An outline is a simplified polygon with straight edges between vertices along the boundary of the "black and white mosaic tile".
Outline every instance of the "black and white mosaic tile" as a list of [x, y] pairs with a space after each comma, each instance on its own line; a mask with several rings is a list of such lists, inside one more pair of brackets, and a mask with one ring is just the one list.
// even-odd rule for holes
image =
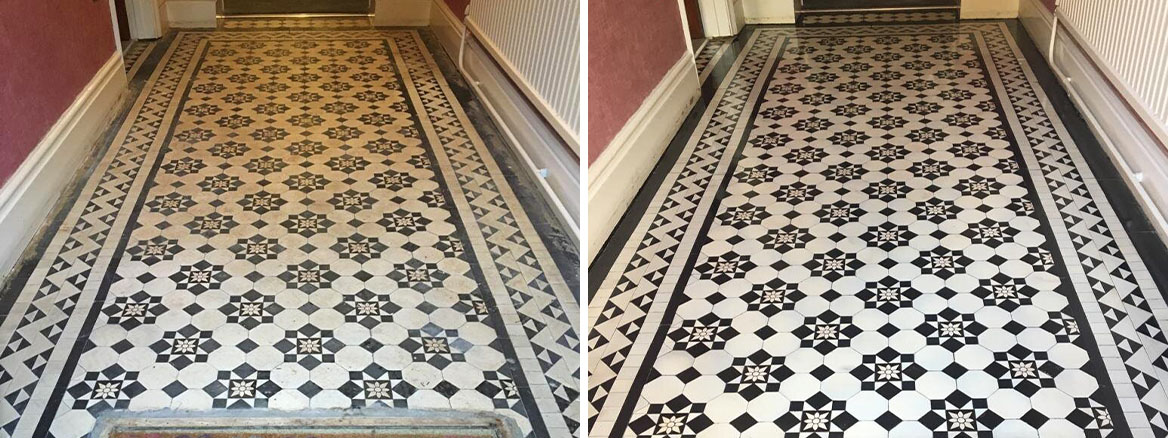
[[689, 142], [631, 235], [590, 303], [589, 420], [591, 437], [1093, 436], [1166, 436], [1165, 343], [1160, 329], [1168, 307], [1002, 23], [755, 30]]
[[732, 37], [717, 37], [706, 40], [695, 55], [695, 61], [699, 75], [699, 81], [702, 82], [709, 76], [713, 68], [728, 50], [734, 38]]
[[575, 299], [504, 177], [416, 30], [343, 30], [314, 28], [302, 31], [252, 31], [178, 32], [166, 45], [126, 120], [21, 291], [0, 330], [5, 342], [0, 359], [0, 436], [74, 438], [88, 435], [98, 415], [112, 410], [337, 409], [376, 407], [494, 411], [515, 419], [527, 437], [578, 436], [579, 364]]

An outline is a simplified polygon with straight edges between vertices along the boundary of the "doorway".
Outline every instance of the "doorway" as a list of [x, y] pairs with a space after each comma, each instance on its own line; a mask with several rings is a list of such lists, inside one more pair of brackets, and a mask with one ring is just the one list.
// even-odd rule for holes
[[960, 0], [796, 0], [796, 25], [828, 25], [893, 24], [956, 22], [960, 15]]
[[115, 19], [117, 26], [118, 34], [120, 41], [127, 42], [132, 40], [131, 31], [130, 32], [128, 13], [126, 2], [126, 0], [113, 0]]
[[959, 0], [801, 0], [802, 10], [872, 10], [900, 8], [935, 8], [959, 6]]
[[371, 0], [221, 0], [221, 14], [226, 15], [275, 15], [298, 14], [339, 14], [366, 15], [372, 13]]
[[699, 0], [684, 0], [682, 1], [685, 12], [689, 34], [692, 44], [692, 49], [694, 53], [700, 52], [702, 46], [706, 41], [704, 29], [702, 23], [701, 8], [700, 10]]

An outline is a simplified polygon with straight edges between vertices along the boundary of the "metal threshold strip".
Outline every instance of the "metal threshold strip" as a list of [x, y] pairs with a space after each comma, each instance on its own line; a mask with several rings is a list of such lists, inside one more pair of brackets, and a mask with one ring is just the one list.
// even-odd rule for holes
[[238, 18], [256, 18], [279, 19], [299, 19], [322, 18], [362, 18], [373, 17], [372, 13], [361, 14], [351, 13], [291, 13], [287, 14], [218, 14], [217, 18], [223, 19]]

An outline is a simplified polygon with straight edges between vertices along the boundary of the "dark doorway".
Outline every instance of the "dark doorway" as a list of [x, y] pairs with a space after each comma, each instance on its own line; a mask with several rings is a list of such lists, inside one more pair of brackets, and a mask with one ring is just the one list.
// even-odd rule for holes
[[702, 24], [702, 19], [698, 0], [684, 0], [685, 11], [688, 23], [687, 23], [691, 39], [698, 41], [704, 38], [704, 30]]
[[923, 8], [952, 7], [959, 6], [959, 0], [801, 0], [801, 10], [829, 10], [862, 9], [907, 8]]
[[223, 0], [223, 13], [227, 15], [270, 14], [296, 14], [300, 13], [321, 14], [329, 13], [346, 14], [368, 14], [370, 10], [370, 0]]
[[121, 41], [128, 41], [132, 40], [128, 20], [129, 22], [126, 4], [126, 0], [114, 0], [115, 11], [118, 25], [119, 37]]

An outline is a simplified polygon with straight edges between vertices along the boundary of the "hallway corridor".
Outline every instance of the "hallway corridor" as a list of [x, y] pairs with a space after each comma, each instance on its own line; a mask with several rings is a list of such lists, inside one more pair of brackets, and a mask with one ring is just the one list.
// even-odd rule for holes
[[1042, 88], [1005, 22], [833, 27], [748, 27], [719, 62], [726, 73], [710, 75], [699, 105], [592, 267], [589, 315], [589, 436], [594, 438], [859, 437], [1079, 437], [1168, 435], [1168, 368], [1163, 324], [1168, 323], [1168, 306], [1097, 180]]
[[375, 407], [493, 411], [514, 419], [527, 437], [579, 436], [579, 349], [576, 254], [553, 242], [568, 235], [539, 206], [542, 199], [525, 184], [513, 184], [519, 164], [497, 134], [480, 131], [485, 119], [441, 52], [424, 30], [340, 26], [274, 30], [261, 23], [233, 23], [228, 30], [177, 33], [134, 50], [131, 105], [72, 202], [3, 295], [7, 311], [0, 329], [0, 437], [86, 437], [98, 415], [111, 410], [332, 409]]

